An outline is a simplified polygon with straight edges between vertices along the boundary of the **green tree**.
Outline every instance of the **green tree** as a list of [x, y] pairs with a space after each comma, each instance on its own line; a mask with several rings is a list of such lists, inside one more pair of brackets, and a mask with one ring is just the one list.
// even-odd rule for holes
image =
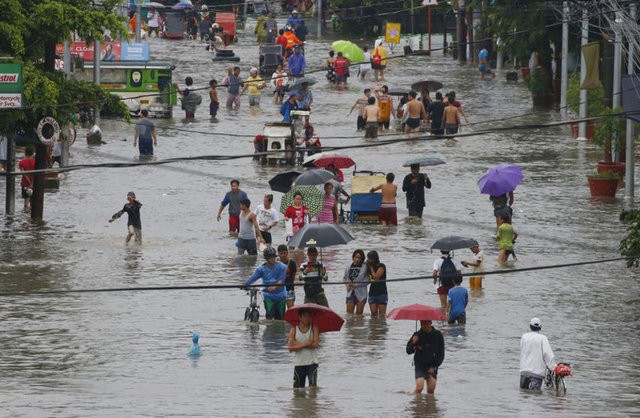
[[623, 257], [627, 257], [626, 264], [628, 268], [640, 266], [640, 210], [633, 210], [622, 215], [624, 221], [628, 224], [626, 237], [620, 242], [619, 248]]
[[[23, 109], [0, 110], [0, 133], [11, 133], [21, 128], [30, 133], [43, 116], [53, 116], [61, 123], [67, 123], [84, 106], [96, 103], [105, 105], [116, 114], [127, 115], [126, 106], [114, 96], [102, 91], [99, 86], [84, 82], [65, 80], [62, 74], [55, 70], [55, 44], [71, 39], [72, 31], [88, 42], [104, 39], [104, 31], [109, 30], [112, 34], [128, 36], [123, 19], [113, 12], [120, 0], [58, 0], [0, 0], [0, 56], [10, 57], [11, 62], [23, 64]], [[43, 176], [35, 176], [30, 217], [35, 220], [43, 218]], [[36, 144], [36, 169], [44, 169], [46, 165], [46, 146]]]
[[105, 93], [98, 87], [90, 83], [66, 80], [54, 69], [56, 44], [70, 39], [72, 31], [90, 43], [95, 40], [103, 40], [105, 30], [109, 30], [114, 34], [128, 35], [124, 21], [113, 12], [119, 0], [105, 0], [98, 2], [87, 0], [0, 0], [0, 56], [12, 57], [12, 61], [23, 65], [24, 94], [23, 95], [23, 110], [0, 111], [0, 132], [10, 132], [19, 127], [33, 127], [44, 116], [53, 116], [62, 123], [70, 120], [79, 109], [78, 105], [97, 101], [105, 104], [117, 113], [124, 115], [126, 111], [125, 106], [114, 97]]

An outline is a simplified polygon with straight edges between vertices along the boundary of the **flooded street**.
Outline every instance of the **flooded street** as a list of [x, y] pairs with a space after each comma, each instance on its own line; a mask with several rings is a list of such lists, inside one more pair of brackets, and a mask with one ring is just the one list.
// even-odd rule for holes
[[[412, 358], [404, 350], [416, 323], [346, 315], [341, 277], [354, 249], [377, 250], [391, 279], [430, 276], [435, 255], [428, 250], [435, 240], [446, 235], [466, 235], [478, 240], [487, 257], [486, 271], [498, 270], [494, 213], [487, 195], [480, 195], [476, 182], [489, 166], [504, 162], [520, 165], [525, 177], [516, 190], [513, 223], [518, 233], [516, 269], [615, 258], [626, 227], [617, 219], [625, 204], [622, 189], [613, 204], [590, 199], [586, 177], [602, 155], [595, 145], [573, 141], [567, 127], [501, 131], [451, 140], [413, 140], [380, 147], [361, 147], [375, 143], [355, 131], [356, 115], [346, 116], [353, 103], [372, 82], [362, 83], [352, 76], [347, 90], [335, 91], [320, 73], [314, 74], [312, 121], [324, 146], [357, 146], [344, 152], [357, 161], [357, 169], [396, 173], [397, 185], [410, 170], [401, 166], [406, 159], [423, 155], [443, 158], [447, 164], [425, 170], [432, 179], [422, 224], [406, 223], [405, 193], [398, 193], [398, 228], [361, 224], [345, 225], [356, 240], [322, 251], [330, 282], [325, 289], [330, 306], [346, 319], [341, 332], [321, 335], [318, 390], [292, 391], [293, 357], [286, 349], [287, 324], [263, 320], [257, 325], [242, 321], [249, 297], [239, 289], [176, 290], [0, 296], [0, 416], [245, 416], [336, 417], [359, 416], [635, 416], [640, 415], [639, 275], [618, 262], [485, 276], [483, 290], [471, 292], [465, 328], [434, 324], [445, 335], [446, 357], [439, 371], [435, 396], [415, 396]], [[196, 160], [140, 167], [85, 169], [65, 173], [58, 192], [45, 194], [44, 225], [33, 225], [22, 211], [2, 222], [0, 240], [0, 293], [57, 290], [165, 286], [240, 285], [263, 259], [236, 255], [234, 240], [227, 235], [226, 210], [220, 223], [215, 216], [231, 179], [238, 178], [255, 207], [269, 191], [267, 181], [284, 167], [263, 166], [247, 158], [223, 160]], [[556, 111], [533, 111], [525, 84], [507, 84], [503, 72], [493, 80], [479, 80], [475, 67], [462, 67], [438, 51], [433, 57], [417, 56], [391, 60], [385, 75], [389, 87], [404, 87], [423, 79], [439, 80], [460, 99], [471, 123], [461, 133], [562, 120]], [[218, 111], [219, 123], [209, 122], [206, 90], [194, 121], [185, 123], [178, 105], [171, 120], [155, 120], [158, 131], [157, 159], [253, 153], [252, 140], [265, 122], [282, 120], [266, 90], [259, 109], [250, 109], [244, 95], [240, 112]], [[519, 391], [519, 339], [533, 316], [539, 316], [558, 361], [570, 362], [575, 376], [568, 379], [567, 397]], [[211, 78], [224, 79], [228, 63], [213, 61], [198, 41], [151, 40], [152, 57], [175, 62], [174, 82], [192, 76], [197, 87], [204, 87]], [[71, 164], [134, 163], [138, 153], [133, 146], [133, 126], [119, 120], [101, 121], [105, 145], [89, 148], [82, 137], [72, 146]], [[439, 304], [432, 279], [389, 282], [389, 309], [410, 303]], [[131, 189], [142, 203], [143, 246], [125, 245], [126, 216], [109, 225], [108, 218], [122, 207]], [[244, 79], [258, 62], [254, 37], [242, 37], [234, 48]], [[332, 40], [310, 41], [306, 53], [309, 68], [320, 69]], [[186, 356], [193, 330], [201, 332], [202, 357], [193, 361]], [[471, 260], [470, 250], [456, 251], [456, 259]], [[276, 245], [283, 241], [284, 227], [273, 232]], [[220, 101], [224, 103], [227, 92], [219, 88]], [[298, 304], [303, 298], [302, 288], [297, 288]], [[276, 209], [282, 195], [274, 192]], [[345, 170], [347, 185], [353, 175]]]

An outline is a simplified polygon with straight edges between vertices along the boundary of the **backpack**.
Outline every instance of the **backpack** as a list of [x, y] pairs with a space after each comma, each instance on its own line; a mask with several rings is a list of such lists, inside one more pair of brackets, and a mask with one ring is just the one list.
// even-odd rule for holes
[[372, 67], [375, 68], [379, 68], [381, 64], [382, 58], [378, 51], [378, 49], [376, 46], [372, 59]]
[[460, 277], [461, 279], [461, 274], [457, 272], [455, 265], [451, 257], [447, 256], [448, 257], [443, 257], [443, 262], [440, 268], [439, 275], [440, 282], [442, 286], [450, 287], [454, 287], [454, 277]]

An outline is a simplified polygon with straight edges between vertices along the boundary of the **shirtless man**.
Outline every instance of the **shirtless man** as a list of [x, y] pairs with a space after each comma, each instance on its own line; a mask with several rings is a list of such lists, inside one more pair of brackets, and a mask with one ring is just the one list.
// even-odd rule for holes
[[419, 132], [420, 127], [422, 119], [427, 119], [427, 114], [424, 106], [421, 101], [416, 100], [417, 94], [413, 89], [409, 94], [409, 100], [407, 104], [407, 110], [408, 118], [406, 121], [405, 134], [409, 134], [411, 132]]
[[382, 203], [379, 212], [379, 221], [384, 225], [397, 225], [397, 209], [396, 205], [397, 185], [393, 184], [395, 177], [394, 173], [388, 173], [386, 176], [386, 183], [382, 184], [370, 189], [370, 193], [373, 193], [378, 190], [381, 190], [382, 194]]
[[363, 130], [365, 126], [364, 117], [364, 109], [368, 104], [368, 100], [371, 95], [371, 88], [364, 88], [364, 95], [358, 99], [356, 101], [351, 108], [348, 116], [350, 116], [354, 109], [358, 107], [357, 131]]
[[457, 134], [460, 124], [459, 110], [456, 106], [452, 104], [448, 104], [444, 109], [443, 116], [443, 124], [445, 128], [445, 133], [450, 135], [451, 134]]
[[376, 99], [373, 97], [368, 97], [368, 105], [364, 108], [363, 112], [363, 116], [365, 124], [365, 138], [377, 138], [378, 130], [378, 121], [380, 114], [379, 108], [376, 104]]

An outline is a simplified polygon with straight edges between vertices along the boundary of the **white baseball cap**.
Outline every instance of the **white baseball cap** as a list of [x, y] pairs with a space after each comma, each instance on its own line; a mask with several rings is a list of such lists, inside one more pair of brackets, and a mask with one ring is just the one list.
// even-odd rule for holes
[[537, 327], [537, 328], [541, 328], [541, 321], [539, 318], [535, 317], [530, 320], [530, 326]]

